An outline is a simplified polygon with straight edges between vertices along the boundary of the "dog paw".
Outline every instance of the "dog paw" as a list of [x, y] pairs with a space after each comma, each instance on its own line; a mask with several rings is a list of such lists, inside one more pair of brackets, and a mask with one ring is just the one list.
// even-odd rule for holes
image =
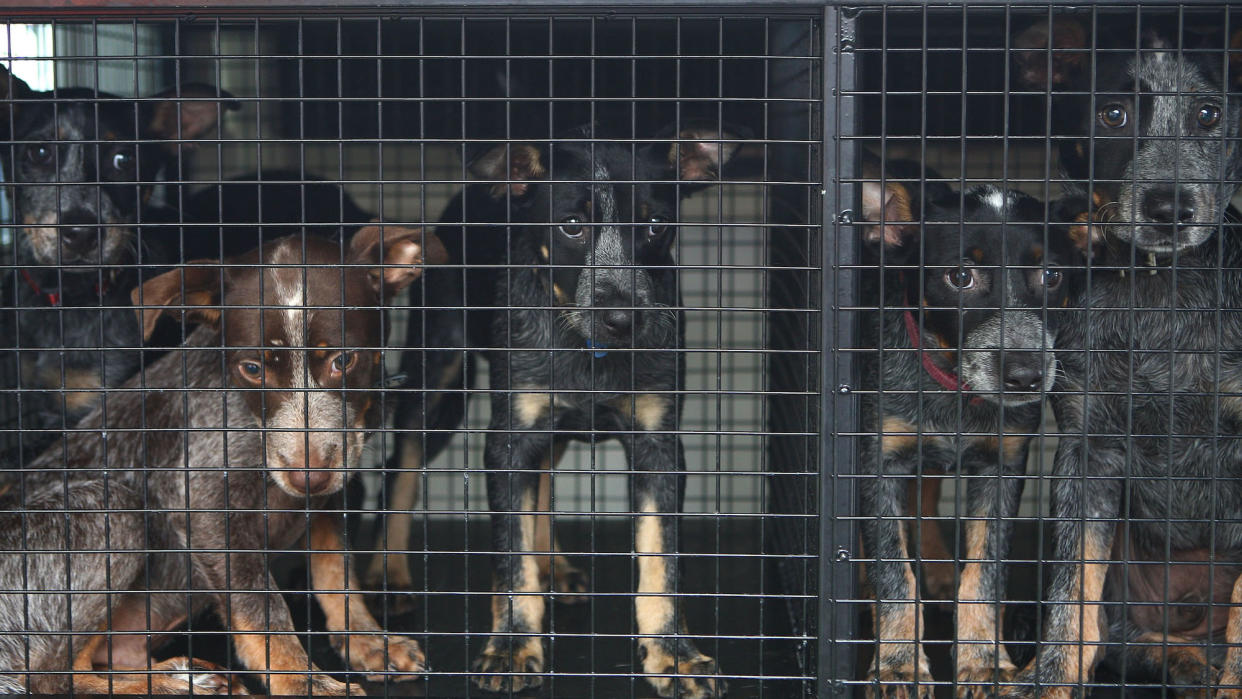
[[585, 603], [589, 599], [590, 583], [588, 573], [573, 565], [563, 556], [557, 556], [553, 566], [552, 590], [558, 594], [553, 596], [554, 601], [561, 604], [572, 605]]
[[1012, 677], [1010, 686], [1001, 688], [997, 696], [1001, 699], [1073, 699], [1080, 694], [1072, 686], [1036, 686], [1037, 682], [1035, 675], [1029, 668]]
[[528, 688], [538, 687], [542, 684], [543, 660], [543, 648], [541, 640], [535, 637], [492, 639], [472, 665], [473, 683], [484, 690], [494, 692], [518, 692]]
[[333, 644], [339, 655], [347, 661], [351, 670], [378, 674], [367, 674], [366, 679], [373, 682], [396, 681], [407, 681], [419, 679], [428, 671], [425, 654], [416, 640], [394, 635], [377, 635], [367, 634], [333, 636]]
[[1016, 673], [1016, 668], [1004, 665], [985, 664], [976, 666], [959, 666], [957, 672], [955, 680], [955, 696], [959, 699], [989, 699], [996, 696], [1005, 689], [1004, 684], [1010, 682]]
[[926, 666], [917, 670], [912, 663], [908, 666], [896, 667], [889, 667], [870, 674], [865, 696], [869, 699], [933, 699], [933, 691], [932, 678]]
[[712, 699], [725, 696], [727, 689], [727, 684], [723, 679], [716, 676], [720, 671], [715, 659], [700, 655], [694, 659], [683, 661], [674, 665], [670, 664], [659, 670], [646, 670], [652, 674], [646, 678], [661, 697], [676, 697], [680, 699]]
[[209, 662], [193, 658], [177, 657], [153, 664], [150, 679], [149, 690], [150, 694], [182, 694], [223, 695], [248, 695], [242, 682], [231, 678], [221, 667]]
[[304, 675], [292, 674], [272, 675], [269, 688], [272, 695], [284, 695], [301, 696], [305, 695], [320, 696], [365, 696], [365, 692], [360, 685], [341, 682], [329, 676], [320, 674]]

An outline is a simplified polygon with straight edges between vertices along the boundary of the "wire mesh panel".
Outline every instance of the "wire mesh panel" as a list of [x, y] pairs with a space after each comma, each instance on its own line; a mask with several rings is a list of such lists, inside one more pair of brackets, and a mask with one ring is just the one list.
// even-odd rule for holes
[[1238, 686], [1235, 414], [1238, 288], [1234, 198], [1239, 182], [1237, 12], [1228, 5], [1108, 5], [1095, 6], [865, 7], [843, 12], [835, 43], [857, 67], [835, 110], [858, 115], [837, 169], [858, 168], [838, 186], [837, 231], [857, 242], [858, 254], [841, 256], [842, 275], [858, 285], [824, 301], [858, 334], [829, 342], [857, 374], [840, 385], [834, 409], [856, 411], [858, 424], [834, 432], [858, 454], [855, 474], [836, 468], [857, 493], [853, 515], [825, 525], [841, 547], [827, 571], [847, 567], [859, 580], [858, 595], [837, 594], [830, 607], [851, 609], [860, 633], [835, 637], [854, 651], [855, 666], [839, 675], [843, 686], [864, 696], [1139, 696], [1192, 695], [1235, 696]]
[[5, 207], [0, 429], [4, 474], [0, 574], [0, 688], [38, 693], [372, 693], [453, 696], [789, 696], [814, 692], [819, 675], [823, 326], [822, 221], [826, 64], [823, 8], [641, 13], [311, 13], [292, 9], [277, 13], [10, 16], [2, 26]]

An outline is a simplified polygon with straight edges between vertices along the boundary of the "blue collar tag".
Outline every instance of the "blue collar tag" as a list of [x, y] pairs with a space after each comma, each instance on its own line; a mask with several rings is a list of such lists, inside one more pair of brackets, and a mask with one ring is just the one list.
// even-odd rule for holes
[[[607, 345], [598, 344], [598, 345], [588, 338], [586, 341], [587, 348], [599, 350], [600, 349], [607, 349]], [[596, 358], [602, 358], [607, 355], [607, 351], [595, 351], [592, 355]]]

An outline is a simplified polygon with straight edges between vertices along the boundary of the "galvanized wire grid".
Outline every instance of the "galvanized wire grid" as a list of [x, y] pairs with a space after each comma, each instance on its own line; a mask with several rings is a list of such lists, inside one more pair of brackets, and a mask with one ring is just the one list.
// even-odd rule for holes
[[[835, 31], [843, 84], [827, 111], [857, 126], [835, 146], [840, 184], [828, 187], [840, 268], [824, 324], [859, 332], [825, 336], [837, 394], [826, 403], [839, 419], [824, 423], [838, 454], [863, 454], [861, 461], [824, 462], [825, 536], [834, 542], [824, 579], [836, 585], [822, 618], [838, 625], [830, 643], [821, 641], [840, 691], [865, 696], [1064, 696], [1084, 687], [1094, 697], [1237, 693], [1230, 593], [1237, 576], [1232, 493], [1236, 482], [1233, 362], [1235, 213], [1223, 211], [1239, 185], [1232, 157], [1239, 135], [1229, 116], [1238, 110], [1235, 6], [1102, 3], [1082, 6], [860, 7], [842, 11]], [[927, 236], [955, 238], [987, 225], [958, 214], [977, 185], [991, 185], [1077, 206], [1032, 215], [1005, 215], [1005, 246], [1024, 245], [1022, 226], [1034, 225], [1048, 251], [1075, 221], [1101, 240], [1091, 254], [1059, 269], [1078, 280], [1067, 306], [1034, 311], [1041, 322], [1058, 322], [1056, 384], [1046, 392], [1043, 419], [1007, 433], [1029, 439], [1029, 461], [1019, 474], [971, 470], [970, 458], [951, 444], [1006, 436], [997, 424], [970, 418], [979, 394], [971, 386], [943, 387], [926, 376], [867, 375], [866, 367], [900, 365], [915, 353], [904, 329], [880, 348], [866, 329], [901, 321], [906, 309], [922, 324], [935, 316], [934, 303], [920, 293], [948, 269], [975, 265], [970, 244], [962, 243], [956, 263], [928, 259], [945, 247]], [[1214, 214], [1182, 217], [1181, 234], [1206, 219], [1207, 241], [1151, 257], [1124, 237], [1150, 219], [1143, 199], [1126, 200], [1124, 192], [1165, 188], [1189, 206], [1198, 185], [1218, 191]], [[918, 215], [905, 250], [866, 243], [880, 217], [860, 215], [867, 186], [903, 184], [914, 199], [941, 196], [941, 206]], [[916, 355], [956, 370], [943, 350], [960, 346], [980, 318], [999, 306], [963, 300], [956, 315], [961, 325]], [[878, 615], [890, 614], [887, 635], [878, 629], [874, 570], [899, 577], [902, 566], [913, 572], [912, 595], [881, 595]], [[1024, 486], [1019, 507], [1006, 514], [980, 514], [982, 492], [1016, 480]], [[860, 530], [880, 529], [908, 544], [905, 559], [877, 554], [860, 543]], [[914, 470], [866, 470], [867, 444], [891, 454], [906, 449]], [[1008, 579], [995, 597], [976, 596], [980, 562], [1000, 563]], [[978, 533], [1005, 525], [1006, 553], [980, 553]], [[1159, 130], [1178, 100], [1192, 109], [1175, 130]], [[933, 402], [962, 391], [960, 412], [934, 413]], [[920, 551], [930, 530], [943, 535], [945, 553]], [[998, 277], [1014, 268], [988, 261], [975, 271]], [[886, 479], [901, 497], [868, 501]], [[912, 275], [905, 299], [893, 286], [903, 273]], [[869, 169], [864, 150], [885, 161], [884, 170]], [[944, 490], [930, 503], [918, 501], [927, 487]], [[1020, 264], [1041, 274], [1048, 266], [1037, 258]], [[913, 416], [898, 412], [902, 400], [916, 408]], [[966, 635], [972, 624], [988, 631], [983, 637]]]
[[[826, 602], [819, 585], [822, 351], [821, 194], [825, 92], [824, 19], [818, 12], [713, 14], [358, 15], [32, 16], [9, 19], [6, 182], [11, 184], [3, 249], [5, 314], [0, 441], [5, 445], [6, 521], [25, 533], [10, 542], [10, 571], [62, 561], [61, 583], [32, 589], [33, 573], [0, 581], [7, 686], [83, 688], [100, 676], [104, 691], [146, 691], [145, 683], [178, 674], [156, 663], [184, 655], [221, 666], [217, 673], [256, 693], [319, 673], [306, 666], [276, 670], [268, 680], [246, 668], [258, 659], [277, 665], [288, 648], [273, 630], [281, 594], [308, 659], [338, 681], [362, 683], [368, 693], [487, 697], [470, 665], [489, 638], [494, 545], [484, 481], [489, 395], [525, 386], [488, 386], [484, 352], [504, 357], [505, 341], [447, 345], [481, 377], [472, 386], [440, 385], [437, 377], [400, 374], [410, 325], [433, 335], [421, 280], [389, 302], [377, 342], [350, 345], [353, 319], [320, 344], [232, 343], [255, 354], [303, 350], [324, 360], [382, 351], [384, 370], [375, 384], [309, 389], [309, 394], [350, 401], [367, 393], [386, 413], [339, 497], [321, 502], [281, 496], [261, 455], [250, 455], [221, 479], [219, 456], [183, 446], [228, 424], [227, 442], [273, 444], [291, 429], [309, 444], [319, 433], [360, 434], [361, 426], [301, 429], [251, 423], [217, 386], [246, 380], [210, 337], [205, 347], [169, 352], [194, 332], [195, 314], [170, 313], [144, 353], [129, 327], [129, 290], [114, 287], [183, 267], [190, 252], [233, 236], [252, 246], [260, 222], [273, 233], [329, 237], [333, 264], [244, 260], [193, 266], [227, 288], [257, 271], [282, 267], [329, 287], [365, 266], [342, 240], [375, 218], [389, 237], [413, 227], [431, 227], [472, 175], [468, 166], [496, 143], [549, 142], [586, 123], [573, 138], [588, 144], [618, 144], [636, 159], [649, 144], [666, 144], [691, 123], [717, 129], [746, 151], [746, 169], [724, 168], [725, 181], [679, 201], [674, 249], [685, 339], [683, 387], [654, 393], [685, 402], [672, 430], [686, 448], [684, 511], [669, 518], [681, 548], [660, 559], [682, 568], [681, 581], [668, 597], [687, 625], [672, 632], [715, 660], [732, 696], [789, 696], [814, 690], [820, 661], [814, 643]], [[635, 513], [619, 439], [570, 446], [551, 480], [552, 529], [564, 554], [589, 578], [578, 605], [548, 604], [547, 625], [532, 631], [545, 650], [543, 667], [514, 669], [539, 679], [545, 696], [651, 696], [633, 612], [638, 590]], [[405, 431], [424, 452], [441, 440], [440, 455], [417, 472], [415, 490], [385, 471], [399, 435], [390, 414], [413, 395], [470, 399], [465, 420]], [[143, 258], [75, 259], [73, 246], [109, 241], [105, 220], [78, 221], [61, 201], [78, 189], [83, 209], [137, 208]], [[69, 167], [78, 156], [99, 161], [91, 181], [113, 163], [117, 147], [136, 160], [135, 172], [102, 189], [58, 173], [45, 180], [52, 204], [22, 198], [31, 164]], [[277, 332], [284, 309], [355, 314], [381, 306], [345, 299], [288, 299], [278, 284], [241, 303], [264, 311], [258, 332]], [[315, 584], [311, 551], [324, 551], [322, 538], [298, 535], [330, 513], [361, 582]], [[398, 635], [418, 641], [429, 662], [424, 672], [398, 664], [350, 673], [335, 648], [380, 638], [379, 649], [396, 652]], [[316, 604], [315, 591], [367, 603], [381, 628], [334, 629]], [[268, 608], [248, 612], [236, 588], [252, 556], [230, 541], [259, 541], [254, 555], [272, 575], [256, 592]], [[192, 575], [182, 589], [155, 588], [165, 570], [214, 555], [225, 561], [220, 582]], [[63, 541], [49, 520], [25, 512], [87, 508], [77, 535]], [[82, 463], [83, 445], [134, 444], [145, 444], [120, 463]], [[100, 590], [112, 611], [100, 614], [98, 596], [54, 594], [111, 567]], [[233, 182], [287, 187], [261, 205], [235, 198]], [[412, 514], [409, 545], [386, 537], [381, 514]], [[274, 422], [281, 400], [273, 389], [241, 385]], [[156, 465], [182, 469], [184, 493], [163, 494], [166, 484]], [[71, 629], [74, 642], [53, 659], [33, 639], [62, 637]], [[152, 113], [171, 105], [172, 131], [151, 135]], [[409, 581], [391, 580], [376, 556], [408, 565]], [[160, 400], [161, 412], [118, 427], [127, 412]], [[52, 597], [63, 601], [74, 621], [40, 617]], [[165, 527], [193, 510], [190, 540]], [[75, 655], [96, 637], [112, 643], [111, 652]], [[51, 131], [31, 125], [36, 109], [50, 104]], [[166, 388], [159, 398], [147, 379], [218, 388]], [[61, 121], [85, 104], [86, 133]], [[155, 243], [171, 243], [172, 260], [148, 256]], [[40, 234], [61, 241], [36, 251], [29, 242]], [[170, 288], [193, 295], [190, 271]], [[240, 618], [256, 621], [248, 640], [237, 635]], [[147, 286], [137, 302], [154, 310], [154, 287]], [[34, 548], [54, 548], [63, 558], [33, 556]], [[470, 280], [468, 264], [445, 265]], [[36, 505], [29, 492], [61, 504]], [[136, 378], [117, 373], [130, 361]]]

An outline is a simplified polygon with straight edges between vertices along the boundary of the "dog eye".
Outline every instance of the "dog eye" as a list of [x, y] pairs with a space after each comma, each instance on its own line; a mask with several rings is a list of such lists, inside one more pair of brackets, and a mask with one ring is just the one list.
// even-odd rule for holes
[[351, 369], [357, 364], [358, 352], [342, 352], [334, 357], [331, 364], [332, 371], [335, 373], [345, 373]]
[[568, 237], [576, 239], [582, 237], [584, 230], [582, 223], [582, 219], [577, 216], [569, 216], [563, 219], [559, 228], [562, 233]]
[[659, 216], [654, 216], [649, 219], [648, 238], [659, 238], [669, 231], [670, 227], [666, 219]]
[[1047, 289], [1051, 290], [1059, 287], [1063, 279], [1063, 273], [1054, 269], [1046, 269], [1042, 275], [1042, 283]]
[[1200, 109], [1197, 116], [1197, 120], [1200, 126], [1204, 128], [1209, 128], [1216, 125], [1219, 121], [1221, 116], [1221, 111], [1219, 107], [1211, 104], [1205, 104]]
[[54, 151], [51, 146], [44, 144], [39, 144], [28, 147], [26, 154], [28, 159], [32, 162], [38, 164], [45, 164], [52, 160]]
[[244, 360], [239, 363], [239, 369], [244, 377], [251, 380], [258, 380], [262, 377], [263, 369], [261, 362], [251, 360]]
[[121, 151], [114, 154], [112, 160], [112, 164], [113, 168], [119, 171], [129, 169], [134, 160], [132, 153]]
[[1126, 110], [1122, 104], [1111, 104], [1106, 106], [1100, 111], [1099, 116], [1100, 121], [1107, 127], [1115, 129], [1125, 126], [1128, 120], [1128, 115]]
[[945, 273], [945, 279], [948, 284], [960, 290], [968, 289], [974, 286], [975, 280], [975, 274], [973, 270], [967, 267], [948, 268]]

